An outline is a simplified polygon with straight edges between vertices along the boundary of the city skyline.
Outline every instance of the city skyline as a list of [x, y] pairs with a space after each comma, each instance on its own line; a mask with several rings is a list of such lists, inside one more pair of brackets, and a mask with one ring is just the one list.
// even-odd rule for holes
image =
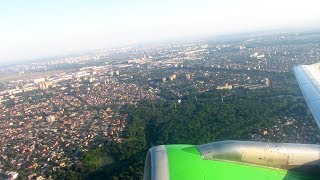
[[70, 1], [66, 2], [58, 1], [53, 2], [32, 0], [27, 2], [17, 1], [4, 1], [0, 3], [0, 22], [2, 26], [0, 33], [0, 65], [15, 61], [22, 61], [52, 56], [56, 56], [116, 46], [186, 37], [204, 37], [222, 34], [275, 29], [296, 28], [318, 28], [317, 22], [319, 22], [320, 14], [317, 10], [319, 3], [314, 0], [303, 1], [299, 0], [290, 1], [286, 0], [279, 2], [273, 0], [266, 2], [246, 0], [240, 2], [232, 0], [222, 1], [213, 1], [203, 0], [195, 2], [178, 0], [172, 1], [150, 1], [142, 0], [131, 2], [126, 0], [120, 1]]

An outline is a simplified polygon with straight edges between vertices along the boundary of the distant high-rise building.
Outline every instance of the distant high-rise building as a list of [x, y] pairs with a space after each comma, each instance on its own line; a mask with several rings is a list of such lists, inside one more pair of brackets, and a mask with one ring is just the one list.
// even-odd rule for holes
[[33, 82], [36, 83], [44, 82], [45, 80], [45, 78], [36, 78], [38, 79], [33, 79]]
[[52, 82], [40, 82], [39, 85], [39, 89], [44, 90], [44, 89], [48, 89], [52, 84]]
[[174, 75], [171, 75], [169, 79], [172, 81], [175, 79], [176, 79], [176, 74], [172, 74]]
[[265, 78], [265, 86], [268, 87], [270, 86], [270, 80], [267, 78]]
[[186, 74], [186, 79], [189, 80], [191, 79], [192, 75], [190, 74]]
[[55, 117], [52, 115], [50, 115], [46, 117], [47, 122], [52, 123], [55, 121]]
[[233, 87], [233, 86], [228, 84], [227, 82], [224, 86], [219, 86], [215, 89], [221, 90], [224, 89], [232, 89]]
[[250, 55], [250, 57], [256, 57], [260, 54], [257, 52], [253, 53], [255, 54]]

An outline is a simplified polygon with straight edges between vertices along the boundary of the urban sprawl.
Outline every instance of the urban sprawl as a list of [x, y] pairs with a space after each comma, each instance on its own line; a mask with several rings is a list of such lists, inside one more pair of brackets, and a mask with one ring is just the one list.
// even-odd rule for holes
[[[205, 41], [197, 42], [171, 43], [154, 46], [129, 47], [114, 49], [101, 50], [82, 55], [51, 59], [29, 63], [0, 67], [0, 175], [11, 177], [16, 177], [18, 170], [25, 169], [28, 173], [28, 178], [46, 179], [57, 170], [61, 170], [78, 162], [80, 151], [87, 151], [91, 144], [99, 146], [101, 139], [120, 142], [124, 141], [125, 137], [127, 114], [121, 113], [121, 107], [129, 104], [133, 105], [143, 100], [166, 100], [181, 104], [184, 96], [191, 92], [200, 93], [216, 89], [221, 90], [231, 90], [239, 88], [250, 89], [267, 88], [284, 85], [275, 78], [277, 74], [291, 73], [293, 66], [299, 64], [310, 64], [320, 61], [320, 43], [313, 41], [313, 34], [279, 34], [264, 36], [248, 36], [238, 40]], [[311, 128], [309, 124], [296, 125], [294, 117], [282, 117], [273, 129], [261, 130], [261, 134], [252, 134], [252, 140], [262, 140], [264, 135], [272, 133], [279, 133], [279, 127], [291, 125], [295, 125], [297, 132]], [[172, 98], [164, 98], [164, 94], [170, 94]], [[310, 137], [301, 135], [302, 140]]]

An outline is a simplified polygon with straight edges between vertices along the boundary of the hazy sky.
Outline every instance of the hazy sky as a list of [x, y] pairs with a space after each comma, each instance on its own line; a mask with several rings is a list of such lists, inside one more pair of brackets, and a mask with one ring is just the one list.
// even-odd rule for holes
[[132, 43], [190, 36], [202, 36], [236, 32], [291, 27], [320, 26], [320, 0], [192, 0], [86, 0], [0, 0], [0, 64], [14, 60], [20, 60], [45, 57], [108, 47]]

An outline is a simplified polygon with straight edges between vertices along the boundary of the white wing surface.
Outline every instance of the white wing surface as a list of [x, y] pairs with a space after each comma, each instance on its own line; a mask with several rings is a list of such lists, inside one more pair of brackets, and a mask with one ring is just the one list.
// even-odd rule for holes
[[320, 127], [320, 63], [315, 63], [317, 64], [307, 65], [301, 65], [297, 66], [294, 68], [294, 72], [301, 90], [312, 113], [319, 127]]

